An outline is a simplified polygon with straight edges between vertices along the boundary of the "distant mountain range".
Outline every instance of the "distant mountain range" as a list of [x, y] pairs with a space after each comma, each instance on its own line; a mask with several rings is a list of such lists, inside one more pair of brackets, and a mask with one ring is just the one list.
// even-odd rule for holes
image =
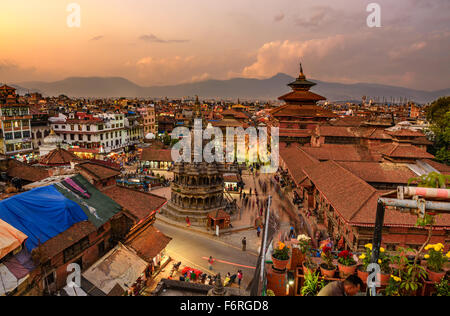
[[[273, 100], [291, 90], [286, 85], [294, 80], [293, 77], [281, 73], [267, 79], [256, 79], [238, 78], [226, 80], [208, 80], [200, 82], [165, 86], [156, 86], [146, 87], [140, 86], [124, 78], [118, 77], [71, 77], [60, 81], [50, 82], [24, 82], [14, 85], [20, 94], [31, 92], [39, 92], [46, 96], [56, 96], [63, 94], [72, 97], [116, 97], [175, 98], [198, 95], [202, 98], [219, 98]], [[379, 97], [381, 101], [384, 96], [389, 103], [392, 98], [407, 98], [419, 103], [428, 103], [442, 96], [450, 96], [450, 89], [429, 92], [393, 86], [366, 83], [346, 84], [327, 82], [312, 80], [318, 84], [311, 90], [322, 95], [332, 101], [360, 101], [362, 96]]]

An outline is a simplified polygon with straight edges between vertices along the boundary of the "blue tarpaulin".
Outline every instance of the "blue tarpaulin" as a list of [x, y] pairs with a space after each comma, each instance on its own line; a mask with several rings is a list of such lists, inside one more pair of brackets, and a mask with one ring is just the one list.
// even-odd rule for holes
[[0, 202], [0, 218], [29, 237], [24, 244], [30, 252], [39, 245], [65, 231], [73, 225], [79, 222], [89, 220], [79, 205], [64, 196], [53, 186], [45, 186], [9, 198]]

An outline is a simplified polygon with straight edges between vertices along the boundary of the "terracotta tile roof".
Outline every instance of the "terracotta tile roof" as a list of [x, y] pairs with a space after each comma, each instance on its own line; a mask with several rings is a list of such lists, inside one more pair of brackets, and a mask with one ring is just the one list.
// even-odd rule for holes
[[131, 213], [138, 221], [140, 221], [148, 217], [152, 213], [160, 209], [167, 201], [167, 199], [150, 193], [143, 192], [120, 186], [114, 186], [110, 188], [103, 191], [102, 192]]
[[354, 128], [351, 127], [335, 126], [320, 125], [318, 128], [318, 135], [320, 136], [324, 136], [345, 137], [359, 137], [361, 136], [358, 130]]
[[1, 86], [0, 85], [0, 90], [16, 90], [16, 89], [5, 84]]
[[230, 218], [230, 215], [223, 210], [215, 210], [217, 211], [213, 211], [209, 213], [208, 212], [208, 217], [209, 217], [215, 220], [221, 219], [225, 219]]
[[311, 137], [312, 133], [312, 131], [307, 129], [296, 129], [280, 128], [279, 131], [279, 136], [282, 137], [295, 137], [300, 138]]
[[65, 165], [70, 165], [71, 162], [80, 161], [81, 159], [77, 156], [74, 154], [62, 148], [57, 148], [46, 155], [40, 159], [40, 163], [44, 165], [58, 166]]
[[16, 177], [30, 182], [34, 182], [42, 180], [49, 177], [49, 173], [47, 169], [40, 167], [31, 166], [13, 159], [8, 160], [8, 168], [7, 175], [12, 178]]
[[426, 137], [427, 136], [422, 136], [424, 137], [416, 137], [413, 141], [412, 139], [411, 143], [419, 145], [433, 145], [433, 142], [429, 141]]
[[243, 113], [242, 112], [231, 109], [226, 109], [228, 110], [224, 110], [221, 114], [223, 116], [233, 116], [234, 118], [241, 119], [248, 119], [249, 117]]
[[159, 231], [159, 230], [152, 226], [149, 226], [144, 230], [137, 235], [131, 240], [127, 241], [126, 245], [134, 249], [141, 258], [148, 262], [151, 262], [155, 256], [159, 254], [163, 250], [164, 250], [169, 243], [172, 239]]
[[363, 137], [366, 138], [371, 139], [375, 139], [390, 140], [393, 138], [385, 132], [384, 129], [380, 128], [364, 128], [362, 132]]
[[96, 163], [88, 161], [87, 162], [83, 162], [76, 165], [76, 169], [87, 172], [94, 177], [100, 180], [107, 179], [113, 177], [115, 177], [121, 175], [121, 174], [120, 170]]
[[358, 145], [346, 145], [328, 144], [324, 144], [320, 147], [303, 147], [302, 149], [307, 153], [317, 159], [322, 161], [326, 160], [345, 161], [380, 161], [381, 157], [378, 155], [371, 152], [366, 148], [362, 146]]
[[211, 124], [214, 127], [241, 127], [245, 128], [245, 124], [244, 124], [239, 121], [235, 119], [222, 119], [224, 120], [216, 121], [212, 121]]
[[233, 174], [231, 175], [224, 175], [224, 182], [239, 182], [239, 178], [238, 175]]
[[390, 183], [407, 184], [409, 179], [416, 177], [416, 174], [410, 170], [407, 166], [391, 163], [365, 162], [339, 162], [339, 164], [354, 174], [361, 178], [366, 182], [381, 183]]
[[103, 120], [99, 118], [92, 118], [88, 119], [67, 119], [65, 123], [70, 124], [98, 124], [103, 122]]
[[281, 117], [328, 117], [326, 118], [337, 117], [334, 113], [319, 106], [315, 105], [299, 105], [285, 104], [287, 105], [280, 106], [273, 109], [269, 110], [269, 112], [272, 116], [276, 118]]
[[279, 97], [278, 99], [280, 100], [287, 101], [314, 101], [314, 102], [327, 100], [326, 99], [326, 98], [310, 91], [306, 91], [296, 90]]
[[[373, 187], [334, 161], [329, 161], [303, 168], [307, 176], [316, 187], [320, 191], [339, 214], [348, 222], [353, 218], [374, 195], [376, 191]], [[370, 220], [373, 221], [375, 217]]]
[[341, 117], [336, 119], [329, 122], [330, 125], [337, 126], [354, 127], [358, 127], [367, 119], [364, 117], [353, 116], [349, 116], [347, 117]]
[[[375, 223], [377, 204], [377, 199], [387, 192], [385, 191], [378, 191], [371, 186], [366, 182], [336, 162], [330, 161], [303, 168], [305, 172], [311, 181], [339, 215], [346, 223], [356, 226], [364, 226], [373, 227]], [[403, 227], [415, 227], [417, 217], [392, 211], [386, 211], [384, 226]], [[450, 228], [450, 215], [444, 215], [437, 218], [436, 229]]]
[[384, 156], [392, 158], [402, 158], [425, 159], [433, 159], [434, 156], [419, 148], [410, 144], [406, 144], [393, 143], [377, 146], [372, 148], [373, 151], [381, 154]]
[[149, 161], [168, 162], [172, 162], [171, 149], [156, 149], [152, 147], [150, 148], [144, 148], [141, 153], [141, 161]]
[[40, 248], [36, 248], [35, 251], [41, 250], [42, 254], [49, 259], [61, 253], [67, 248], [78, 242], [82, 239], [88, 236], [97, 230], [95, 226], [91, 222], [87, 221], [83, 221], [75, 224], [65, 231], [49, 240], [40, 246]]
[[319, 160], [315, 159], [304, 151], [302, 149], [299, 145], [293, 144], [289, 146], [282, 143], [279, 148], [281, 160], [286, 164], [289, 173], [292, 178], [298, 187], [300, 185], [305, 181], [307, 177], [303, 170], [304, 166], [305, 167], [314, 165], [319, 164]]

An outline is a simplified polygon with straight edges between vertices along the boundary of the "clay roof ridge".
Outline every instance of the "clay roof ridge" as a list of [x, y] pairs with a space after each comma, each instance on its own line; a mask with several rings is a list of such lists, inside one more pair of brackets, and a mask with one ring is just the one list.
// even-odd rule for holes
[[297, 146], [300, 150], [311, 162], [315, 163], [315, 164], [320, 162], [319, 160], [315, 158], [305, 151], [303, 150], [302, 145], [301, 147], [298, 143]]
[[393, 148], [392, 149], [389, 153], [389, 156], [391, 156], [394, 152], [395, 151], [398, 149], [399, 144], [393, 144]]
[[351, 222], [367, 203], [371, 200], [374, 195], [378, 194], [377, 190], [374, 189], [374, 190], [365, 201], [361, 205], [350, 217], [348, 221]]
[[365, 186], [369, 187], [374, 191], [376, 191], [376, 189], [375, 189], [371, 186], [365, 181], [361, 178], [352, 172], [347, 169], [337, 162], [333, 160], [329, 161], [335, 164], [335, 165], [346, 172], [350, 173], [352, 175], [360, 182]]

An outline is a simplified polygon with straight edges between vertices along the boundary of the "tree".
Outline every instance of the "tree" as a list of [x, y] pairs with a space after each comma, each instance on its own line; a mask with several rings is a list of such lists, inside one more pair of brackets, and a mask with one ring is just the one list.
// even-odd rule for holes
[[166, 130], [163, 137], [163, 143], [167, 146], [169, 146], [171, 143], [171, 138]]
[[437, 160], [450, 165], [450, 101], [450, 97], [442, 97], [432, 103], [427, 112], [427, 118], [431, 125], [430, 129], [434, 135], [434, 150], [433, 150]]

